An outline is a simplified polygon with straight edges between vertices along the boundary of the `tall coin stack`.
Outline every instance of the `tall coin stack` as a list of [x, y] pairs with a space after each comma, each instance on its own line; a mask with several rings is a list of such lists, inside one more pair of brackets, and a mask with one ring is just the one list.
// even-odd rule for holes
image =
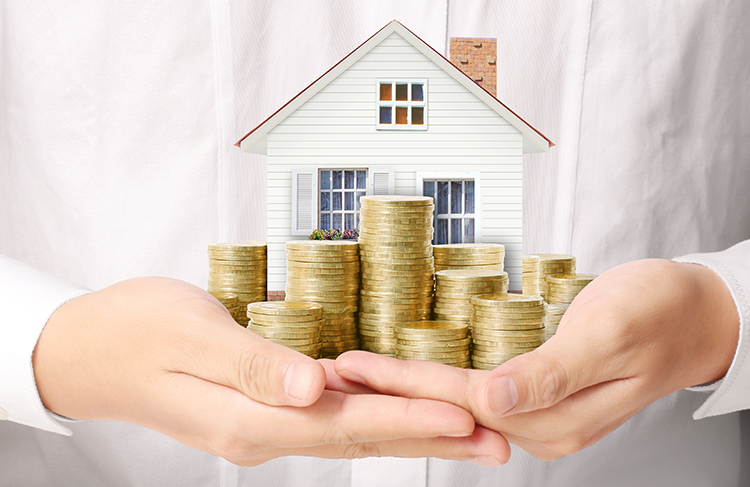
[[473, 307], [470, 300], [471, 295], [507, 293], [508, 285], [508, 276], [506, 272], [495, 270], [472, 269], [464, 270], [445, 270], [436, 272], [436, 287], [434, 311], [437, 320], [470, 323], [473, 312]]
[[359, 320], [361, 348], [373, 352], [395, 356], [396, 338], [394, 328], [395, 324], [430, 319], [434, 281], [434, 266], [431, 241], [433, 232], [432, 219], [434, 205], [431, 197], [403, 196], [367, 196], [361, 198], [360, 245], [361, 277]]
[[474, 311], [472, 319], [472, 338], [473, 344], [472, 361], [474, 369], [492, 369], [514, 357], [533, 350], [545, 342], [545, 333], [546, 304], [540, 296], [504, 293], [491, 295], [471, 296]]
[[477, 243], [467, 243], [463, 244], [452, 244], [436, 245], [433, 249], [436, 271], [455, 269], [487, 269], [503, 271], [504, 261], [504, 246], [499, 244]]
[[323, 314], [323, 326], [321, 330], [321, 356], [325, 358], [334, 358], [345, 351], [358, 349], [359, 343], [357, 329], [356, 314], [358, 302], [360, 279], [359, 247], [357, 242], [350, 240], [304, 240], [286, 242], [287, 270], [286, 299], [290, 301], [315, 303], [322, 306]]
[[539, 275], [540, 259], [538, 255], [522, 255], [522, 293], [529, 295], [540, 295], [539, 286]]
[[546, 276], [547, 286], [547, 295], [546, 299], [549, 304], [570, 304], [580, 291], [594, 279], [597, 275], [587, 274], [557, 274]]
[[248, 322], [245, 309], [249, 303], [264, 301], [267, 299], [267, 247], [266, 242], [256, 241], [251, 241], [244, 243], [221, 243], [208, 246], [209, 264], [208, 293], [233, 293], [237, 295], [237, 305], [239, 309], [236, 319], [240, 325], [247, 327]]
[[540, 258], [539, 273], [539, 293], [546, 301], [547, 295], [547, 284], [546, 277], [550, 275], [563, 274], [571, 274], [576, 272], [576, 259], [573, 255], [559, 254], [528, 254], [531, 255], [536, 255]]
[[248, 328], [262, 337], [279, 344], [286, 346], [315, 359], [319, 358], [321, 347], [321, 337], [320, 332], [323, 322], [323, 312], [321, 306], [310, 303], [299, 303], [283, 301], [251, 303], [247, 308], [247, 315], [250, 320]]
[[210, 293], [226, 308], [234, 319], [237, 320], [237, 316], [239, 308], [238, 304], [237, 295], [233, 293], [216, 292]]
[[548, 340], [555, 335], [558, 326], [568, 306], [567, 304], [547, 304], [547, 314], [545, 324], [545, 330], [546, 336], [545, 341]]
[[417, 322], [400, 323], [395, 326], [395, 333], [397, 341], [395, 349], [396, 358], [407, 360], [421, 360], [432, 361], [463, 368], [471, 368], [470, 343], [471, 339], [468, 335], [468, 327], [466, 323], [435, 320], [425, 320]]

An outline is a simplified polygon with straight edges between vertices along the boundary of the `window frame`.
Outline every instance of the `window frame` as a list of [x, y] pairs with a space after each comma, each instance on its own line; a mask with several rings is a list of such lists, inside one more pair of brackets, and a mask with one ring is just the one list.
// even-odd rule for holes
[[[331, 215], [331, 225], [324, 229], [337, 228], [333, 224], [334, 214], [342, 214], [342, 224], [339, 230], [344, 231], [346, 219], [346, 214], [354, 214], [355, 228], [359, 230], [359, 216], [360, 212], [356, 207], [356, 194], [361, 193], [368, 194], [370, 184], [371, 174], [370, 168], [366, 167], [348, 167], [342, 168], [325, 166], [316, 168], [318, 181], [317, 198], [317, 217], [318, 225], [322, 230], [323, 211], [321, 207], [321, 196], [324, 191], [329, 193], [331, 196], [329, 203], [331, 210], [324, 211]], [[328, 172], [340, 171], [343, 173], [346, 171], [355, 171], [354, 178], [354, 188], [350, 189], [345, 189], [345, 175], [342, 173], [342, 187], [334, 190], [332, 182], [333, 175], [331, 174], [331, 189], [324, 189], [321, 180], [323, 170]], [[363, 189], [357, 188], [357, 176], [356, 171], [365, 171], [365, 186]], [[346, 200], [345, 193], [354, 193], [354, 210], [346, 210]], [[341, 210], [333, 210], [333, 193], [341, 193]]]
[[[398, 131], [403, 130], [410, 131], [408, 130], [424, 131], [428, 129], [428, 86], [427, 79], [422, 79], [380, 78], [376, 80], [375, 99], [375, 119], [376, 129], [385, 131], [394, 130]], [[407, 113], [408, 124], [396, 124], [395, 116], [392, 112], [392, 119], [390, 124], [380, 124], [380, 108], [385, 106], [413, 108], [411, 107], [423, 107], [423, 124], [419, 125], [411, 125], [411, 109]], [[407, 84], [407, 91], [408, 97], [407, 101], [399, 101], [395, 100], [395, 88], [397, 84], [403, 84]], [[392, 88], [392, 101], [380, 101], [380, 88], [381, 84], [391, 84]], [[411, 100], [412, 94], [411, 84], [422, 84], [423, 100], [415, 102]]]
[[[416, 194], [424, 196], [424, 181], [446, 181], [450, 182], [455, 181], [474, 181], [474, 213], [468, 215], [473, 215], [474, 225], [474, 243], [481, 243], [482, 236], [481, 211], [481, 172], [417, 172], [416, 183]], [[433, 242], [435, 242], [437, 235], [437, 219], [446, 219], [450, 220], [451, 215], [458, 215], [454, 212], [443, 216], [437, 214], [437, 203], [435, 200], [435, 206], [433, 214]], [[449, 223], [448, 228], [448, 243], [451, 243], [451, 226]], [[461, 220], [467, 219], [466, 213], [461, 213]], [[465, 212], [464, 204], [462, 201], [462, 208]]]

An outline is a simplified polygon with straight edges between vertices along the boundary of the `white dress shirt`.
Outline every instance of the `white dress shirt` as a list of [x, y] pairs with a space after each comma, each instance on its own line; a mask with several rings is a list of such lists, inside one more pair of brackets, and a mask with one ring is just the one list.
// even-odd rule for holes
[[[750, 403], [747, 326], [750, 282], [748, 243], [714, 254], [750, 237], [750, 155], [750, 47], [746, 34], [750, 5], [740, 0], [687, 2], [676, 8], [672, 2], [510, 1], [330, 2], [205, 0], [185, 8], [184, 2], [79, 2], [75, 4], [5, 0], [3, 7], [0, 125], [0, 253], [44, 271], [37, 271], [7, 258], [0, 262], [0, 404], [10, 420], [0, 422], [0, 486], [9, 485], [553, 485], [736, 485], [749, 477], [743, 469], [740, 413]], [[448, 36], [498, 37], [498, 98], [558, 144], [547, 154], [527, 156], [524, 163], [524, 251], [574, 253], [581, 271], [597, 273], [631, 259], [692, 254], [682, 259], [711, 267], [726, 282], [739, 309], [742, 331], [737, 354], [725, 379], [706, 390], [684, 390], [657, 401], [590, 448], [553, 462], [542, 462], [516, 448], [508, 465], [496, 468], [432, 459], [372, 459], [355, 461], [282, 458], [254, 468], [240, 468], [144, 428], [119, 422], [66, 422], [44, 411], [33, 381], [30, 353], [49, 315], [69, 298], [138, 275], [167, 275], [205, 286], [207, 243], [265, 238], [265, 159], [241, 153], [232, 144], [394, 17], [442, 53]]]

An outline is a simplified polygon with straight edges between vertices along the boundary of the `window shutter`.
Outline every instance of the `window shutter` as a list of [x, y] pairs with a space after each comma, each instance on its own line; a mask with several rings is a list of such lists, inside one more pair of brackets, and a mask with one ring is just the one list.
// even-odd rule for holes
[[370, 177], [368, 183], [368, 195], [391, 195], [395, 193], [395, 182], [394, 171], [392, 168], [372, 167], [369, 170]]
[[292, 171], [292, 223], [291, 234], [294, 236], [309, 236], [317, 226], [317, 171], [314, 169], [296, 169]]

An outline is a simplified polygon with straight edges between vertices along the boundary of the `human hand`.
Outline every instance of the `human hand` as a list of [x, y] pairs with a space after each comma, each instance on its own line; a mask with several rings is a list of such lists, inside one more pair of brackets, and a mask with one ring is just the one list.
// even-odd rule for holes
[[720, 379], [730, 366], [738, 342], [739, 320], [734, 302], [722, 280], [707, 267], [652, 259], [621, 265], [601, 275], [585, 288], [573, 302], [561, 321], [556, 335], [537, 350], [512, 359], [492, 371], [464, 370], [428, 362], [402, 361], [360, 352], [349, 352], [336, 359], [335, 370], [340, 376], [382, 392], [406, 397], [439, 399], [460, 406], [473, 413], [477, 423], [501, 432], [508, 440], [541, 459], [552, 460], [578, 451], [598, 441], [653, 401], [683, 388]]
[[[283, 455], [353, 458], [367, 456], [430, 456], [468, 460], [487, 456], [502, 462], [509, 456], [509, 447], [503, 436], [483, 428], [476, 429], [472, 416], [458, 407], [437, 401], [352, 393], [324, 389], [327, 380], [324, 366], [320, 362], [268, 341], [238, 325], [220, 303], [204, 291], [184, 282], [163, 278], [139, 278], [126, 281], [70, 301], [55, 312], [41, 334], [33, 356], [34, 373], [41, 397], [48, 410], [73, 419], [126, 421], [152, 428], [188, 445], [225, 458], [241, 466], [255, 465]], [[368, 391], [351, 383], [346, 388], [359, 393]]]

